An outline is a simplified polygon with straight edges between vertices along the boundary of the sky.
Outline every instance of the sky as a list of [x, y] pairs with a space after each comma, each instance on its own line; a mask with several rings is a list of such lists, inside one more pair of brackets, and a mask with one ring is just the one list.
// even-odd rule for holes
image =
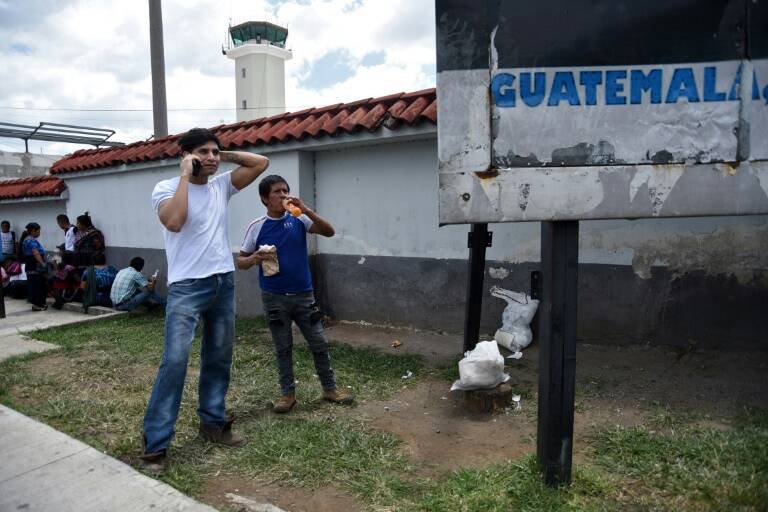
[[[235, 122], [235, 63], [221, 54], [228, 26], [251, 20], [266, 20], [289, 28], [287, 47], [293, 51], [293, 58], [286, 62], [286, 110], [293, 111], [435, 86], [434, 0], [162, 0], [169, 133], [180, 133], [192, 127]], [[0, 0], [0, 60], [3, 72], [0, 82], [0, 122], [37, 126], [40, 121], [108, 128], [116, 131], [111, 140], [129, 143], [149, 138], [153, 134], [148, 0]], [[30, 140], [31, 153], [67, 154], [84, 146]], [[1, 151], [24, 151], [24, 141], [0, 137]]]

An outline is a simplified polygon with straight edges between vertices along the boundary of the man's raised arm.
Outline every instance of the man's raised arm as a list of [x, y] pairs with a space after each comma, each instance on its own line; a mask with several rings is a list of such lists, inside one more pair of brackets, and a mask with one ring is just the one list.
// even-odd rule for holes
[[234, 163], [240, 166], [231, 173], [231, 181], [234, 187], [241, 190], [251, 184], [269, 165], [269, 159], [261, 155], [243, 151], [221, 151], [220, 154], [221, 161]]
[[198, 158], [188, 153], [182, 160], [180, 165], [181, 171], [180, 181], [176, 190], [172, 197], [161, 202], [158, 208], [158, 214], [161, 222], [170, 232], [179, 232], [186, 221], [188, 210], [188, 186], [193, 167], [192, 161]]

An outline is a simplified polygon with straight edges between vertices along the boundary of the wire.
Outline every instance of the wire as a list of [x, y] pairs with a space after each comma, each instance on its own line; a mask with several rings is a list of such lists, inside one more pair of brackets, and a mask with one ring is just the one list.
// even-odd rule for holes
[[[152, 109], [82, 109], [66, 107], [52, 107], [40, 108], [26, 107], [4, 106], [0, 105], [0, 109], [15, 110], [48, 111], [61, 111], [84, 112], [152, 112]], [[172, 112], [199, 111], [234, 111], [243, 109], [236, 107], [228, 108], [168, 108], [167, 111]], [[267, 108], [288, 108], [284, 106], [272, 106], [248, 107], [244, 110], [257, 110]], [[290, 108], [297, 109], [301, 109], [310, 108], [307, 106], [290, 106]]]

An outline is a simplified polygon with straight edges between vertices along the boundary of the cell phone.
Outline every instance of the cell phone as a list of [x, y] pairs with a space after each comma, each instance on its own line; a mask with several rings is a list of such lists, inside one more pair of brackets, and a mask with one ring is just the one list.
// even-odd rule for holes
[[199, 160], [195, 159], [193, 159], [193, 164], [192, 162], [193, 167], [192, 174], [193, 176], [197, 177], [202, 169], [202, 164]]

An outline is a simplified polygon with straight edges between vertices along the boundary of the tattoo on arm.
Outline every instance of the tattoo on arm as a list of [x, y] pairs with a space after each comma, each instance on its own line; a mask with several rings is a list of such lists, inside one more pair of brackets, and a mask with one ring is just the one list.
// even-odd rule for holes
[[230, 152], [222, 152], [222, 160], [240, 165], [245, 165], [245, 160], [241, 156], [236, 153]]

